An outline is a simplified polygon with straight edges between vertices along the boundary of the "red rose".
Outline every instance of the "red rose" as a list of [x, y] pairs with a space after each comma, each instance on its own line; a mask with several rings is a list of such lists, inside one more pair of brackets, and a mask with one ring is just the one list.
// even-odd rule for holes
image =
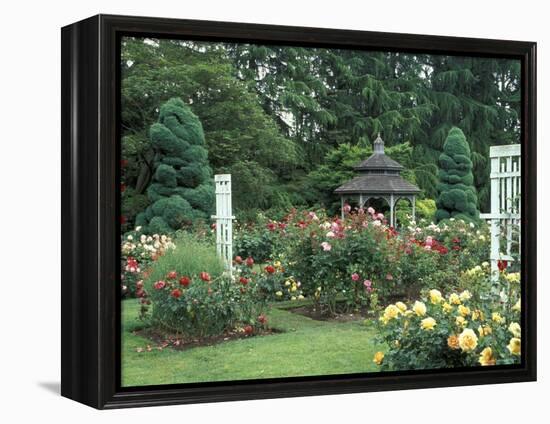
[[452, 239], [452, 242], [456, 244], [456, 243], [460, 243], [460, 239], [455, 237], [455, 238]]
[[185, 286], [183, 287], [188, 287], [191, 281], [191, 279], [187, 276], [182, 276], [179, 281], [180, 285]]
[[180, 298], [182, 294], [181, 290], [176, 288], [177, 289], [172, 290], [171, 292], [171, 296], [177, 299]]
[[248, 325], [244, 327], [244, 331], [246, 335], [248, 335], [252, 334], [254, 330], [252, 326], [250, 325]]
[[204, 282], [209, 282], [211, 280], [211, 276], [206, 272], [201, 272], [200, 275], [201, 280], [206, 281]]
[[273, 222], [269, 222], [267, 225], [267, 227], [269, 230], [270, 231], [274, 231], [277, 227], [277, 225]]
[[127, 220], [125, 216], [123, 215], [121, 215], [120, 218], [120, 224], [123, 225], [127, 222]]
[[145, 293], [143, 289], [138, 289], [136, 292], [136, 296], [139, 297], [143, 297]]
[[460, 250], [460, 246], [456, 245], [451, 248], [456, 251]]
[[238, 264], [242, 264], [243, 260], [241, 256], [236, 256], [235, 258], [235, 262]]
[[272, 274], [276, 272], [276, 270], [272, 265], [268, 265], [265, 267], [265, 271], [270, 274]]
[[252, 267], [254, 264], [254, 259], [252, 257], [248, 257], [246, 260], [246, 264], [248, 267]]
[[240, 281], [241, 284], [246, 285], [250, 282], [249, 281], [246, 277], [240, 277], [239, 281]]
[[262, 314], [258, 316], [258, 321], [262, 324], [263, 324], [267, 323], [267, 319], [265, 315]]
[[154, 282], [153, 286], [156, 290], [160, 290], [164, 288], [166, 285], [167, 284], [163, 281], [161, 280]]
[[502, 272], [506, 270], [507, 266], [507, 261], [505, 260], [498, 260], [497, 265], [500, 272]]
[[177, 274], [176, 271], [171, 271], [167, 274], [167, 278], [170, 279], [175, 279], [177, 278]]
[[279, 223], [279, 229], [284, 230], [286, 229], [287, 225], [286, 223]]

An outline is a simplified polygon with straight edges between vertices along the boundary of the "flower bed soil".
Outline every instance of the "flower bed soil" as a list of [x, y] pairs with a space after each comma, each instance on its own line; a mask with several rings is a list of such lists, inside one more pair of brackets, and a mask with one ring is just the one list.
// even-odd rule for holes
[[166, 348], [172, 348], [176, 350], [184, 350], [195, 347], [214, 345], [228, 341], [253, 337], [260, 336], [267, 336], [283, 332], [281, 330], [273, 329], [254, 329], [253, 334], [246, 334], [243, 329], [227, 331], [221, 335], [198, 338], [190, 338], [180, 335], [171, 335], [156, 329], [146, 328], [144, 329], [134, 330], [132, 334], [146, 338], [151, 341], [151, 344], [135, 349], [139, 352], [158, 350], [162, 350]]

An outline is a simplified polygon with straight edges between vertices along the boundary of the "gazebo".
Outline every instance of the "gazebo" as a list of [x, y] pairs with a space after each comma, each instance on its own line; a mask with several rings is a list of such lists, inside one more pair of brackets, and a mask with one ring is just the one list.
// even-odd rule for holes
[[353, 168], [358, 171], [359, 175], [337, 188], [334, 192], [340, 195], [341, 203], [342, 219], [344, 215], [344, 203], [346, 198], [353, 197], [358, 198], [359, 207], [364, 207], [368, 200], [372, 198], [382, 198], [390, 205], [390, 225], [395, 227], [395, 219], [394, 212], [396, 203], [400, 199], [405, 199], [409, 200], [412, 206], [412, 211], [413, 221], [415, 218], [415, 205], [416, 195], [420, 192], [419, 188], [402, 178], [400, 174], [403, 166], [384, 154], [384, 143], [379, 134], [374, 143], [374, 153], [367, 159], [366, 159]]

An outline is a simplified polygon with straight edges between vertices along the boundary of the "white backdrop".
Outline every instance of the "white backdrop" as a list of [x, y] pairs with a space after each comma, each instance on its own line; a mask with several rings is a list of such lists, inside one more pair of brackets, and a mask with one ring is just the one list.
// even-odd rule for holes
[[[225, 403], [99, 412], [60, 397], [58, 393], [60, 365], [60, 140], [60, 27], [99, 12], [106, 13], [327, 27], [337, 28], [539, 41], [539, 117], [548, 117], [550, 100], [547, 85], [550, 68], [546, 47], [550, 39], [548, 18], [543, 1], [416, 1], [404, 0], [382, 1], [321, 0], [234, 1], [98, 0], [91, 2], [31, 1], [19, 0], [2, 3], [0, 59], [1, 150], [0, 245], [0, 417], [4, 423], [46, 421], [89, 423], [101, 420], [106, 423], [205, 422], [273, 423], [310, 422], [344, 423], [349, 422], [469, 423], [488, 422], [512, 423], [535, 417], [550, 409], [544, 392], [549, 392], [547, 354], [549, 308], [542, 310], [548, 295], [544, 258], [550, 254], [547, 245], [539, 242], [539, 330], [539, 359], [539, 382], [503, 385]], [[548, 123], [541, 119], [538, 124], [539, 158], [550, 159]], [[539, 167], [539, 212], [550, 205], [542, 197], [550, 182], [548, 168]], [[539, 241], [549, 240], [548, 227], [540, 222]]]

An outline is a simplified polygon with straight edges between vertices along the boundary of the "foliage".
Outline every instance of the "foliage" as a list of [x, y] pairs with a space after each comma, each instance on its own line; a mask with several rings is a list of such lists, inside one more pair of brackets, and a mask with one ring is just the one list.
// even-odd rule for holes
[[225, 274], [223, 264], [210, 245], [196, 239], [189, 235], [181, 234], [176, 241], [176, 248], [158, 259], [145, 283], [152, 308], [150, 319], [153, 325], [170, 332], [181, 333], [187, 337], [204, 337], [218, 335], [239, 325], [259, 325], [258, 318], [262, 313], [264, 306], [262, 302], [258, 301], [257, 286], [252, 282], [244, 286], [241, 282], [232, 280]]
[[[380, 316], [380, 334], [388, 347], [385, 352], [379, 351], [374, 358], [374, 362], [381, 364], [381, 370], [401, 370], [500, 365], [520, 363], [521, 341], [519, 286], [519, 279], [504, 276], [501, 280], [513, 280], [505, 282], [510, 296], [492, 296], [487, 291], [473, 292], [466, 290], [459, 292], [451, 291], [446, 298], [438, 289], [431, 289], [422, 300], [407, 305], [404, 301], [388, 305]], [[488, 265], [483, 267], [477, 266], [474, 272], [481, 279], [488, 281]], [[473, 274], [470, 269], [470, 279]]]
[[214, 201], [214, 191], [211, 179], [211, 171], [208, 165], [207, 152], [204, 146], [204, 134], [199, 120], [182, 100], [174, 98], [166, 102], [161, 108], [159, 122], [151, 126], [150, 134], [152, 145], [155, 151], [155, 169], [152, 183], [146, 191], [151, 204], [145, 211], [137, 216], [136, 223], [149, 233], [167, 233], [189, 225], [197, 219], [209, 217]]
[[444, 150], [439, 159], [440, 169], [438, 174], [439, 178], [437, 205], [437, 209], [435, 217], [439, 221], [453, 217], [468, 220], [475, 220], [479, 218], [479, 212], [477, 208], [477, 197], [475, 188], [473, 184], [472, 164], [470, 150], [468, 143], [462, 131], [459, 128], [455, 127], [450, 130], [444, 145]]
[[[333, 212], [330, 187], [341, 181], [341, 173], [326, 176], [326, 156], [343, 144], [366, 148], [380, 131], [389, 148], [409, 142], [414, 160], [411, 166], [404, 163], [427, 198], [435, 198], [437, 194], [437, 163], [447, 134], [454, 125], [462, 128], [470, 141], [474, 185], [478, 194], [477, 209], [487, 210], [489, 195], [489, 169], [486, 158], [491, 145], [518, 143], [520, 130], [520, 63], [516, 60], [346, 50], [153, 39], [125, 37], [122, 41], [122, 102], [123, 158], [128, 162], [122, 173], [124, 184], [141, 196], [151, 182], [154, 156], [146, 130], [158, 119], [158, 106], [174, 96], [181, 97], [203, 123], [212, 168], [217, 173], [232, 173], [234, 180], [234, 204], [237, 210], [287, 208], [292, 205], [309, 207], [321, 204]], [[126, 220], [132, 225], [136, 208], [130, 205], [131, 197], [122, 197]]]

